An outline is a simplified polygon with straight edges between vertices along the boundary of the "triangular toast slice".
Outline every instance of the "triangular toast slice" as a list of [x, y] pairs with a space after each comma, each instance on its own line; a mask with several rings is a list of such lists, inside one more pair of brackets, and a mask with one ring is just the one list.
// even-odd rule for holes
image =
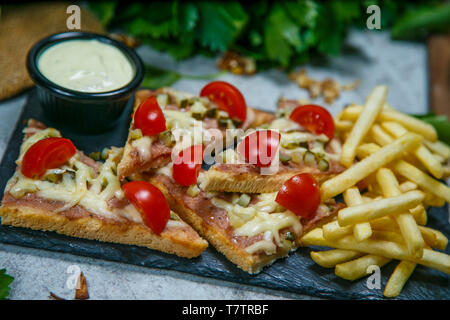
[[5, 189], [0, 212], [2, 224], [47, 231], [53, 231], [70, 236], [109, 242], [142, 246], [188, 258], [199, 256], [209, 244], [173, 212], [163, 231], [158, 235], [143, 223], [140, 213], [125, 197], [116, 173], [118, 163], [124, 150], [112, 147], [104, 164], [97, 162], [78, 151], [61, 167], [48, 170], [40, 179], [31, 179], [24, 176], [20, 171], [22, 158], [27, 149], [39, 140], [50, 137], [61, 137], [60, 133], [56, 129], [50, 128], [35, 120], [28, 120], [28, 127], [24, 129], [25, 135], [15, 173], [8, 182]]
[[243, 162], [235, 150], [229, 149], [217, 157], [217, 163], [211, 166], [209, 170], [201, 173], [199, 179], [202, 189], [206, 191], [219, 191], [249, 193], [260, 193], [275, 192], [279, 190], [284, 182], [293, 176], [302, 173], [311, 173], [320, 184], [346, 169], [339, 162], [341, 147], [341, 141], [335, 137], [330, 141], [324, 134], [316, 135], [307, 131], [289, 119], [289, 115], [293, 108], [299, 106], [299, 102], [294, 100], [279, 100], [276, 116], [273, 120], [260, 126], [260, 128], [278, 130], [281, 134], [281, 138], [279, 150], [279, 157], [275, 158], [272, 165], [278, 168], [270, 174], [266, 174], [257, 166]]
[[320, 205], [314, 217], [310, 219], [303, 219], [278, 205], [275, 201], [276, 193], [249, 194], [218, 192], [206, 192], [197, 185], [184, 187], [176, 183], [170, 176], [170, 163], [166, 169], [159, 170], [155, 174], [147, 173], [135, 175], [131, 179], [149, 181], [163, 192], [171, 207], [203, 237], [220, 252], [241, 269], [251, 274], [258, 273], [266, 266], [296, 250], [301, 244], [300, 240], [303, 234], [313, 228], [331, 220], [343, 205], [330, 200], [325, 204]]
[[[194, 129], [202, 128], [202, 130], [213, 129], [219, 129], [226, 138], [225, 130], [238, 127], [244, 130], [251, 127], [254, 127], [272, 120], [274, 116], [266, 112], [248, 107], [246, 121], [241, 124], [237, 124], [229, 119], [227, 119], [227, 113], [222, 111], [218, 111], [218, 106], [203, 97], [197, 97], [191, 94], [168, 88], [162, 88], [154, 91], [148, 90], [140, 90], [136, 93], [133, 114], [142, 102], [151, 96], [156, 96], [159, 105], [163, 111], [166, 121], [167, 130], [161, 134], [150, 137], [146, 136], [142, 136], [141, 130], [134, 128], [134, 119], [133, 115], [130, 125], [129, 134], [124, 149], [124, 155], [118, 166], [118, 175], [121, 180], [134, 174], [161, 167], [167, 164], [171, 161], [172, 150], [175, 144], [180, 143], [172, 132], [175, 129], [187, 130], [186, 132], [192, 137], [198, 137], [198, 135], [193, 133]], [[203, 141], [206, 145], [208, 142]]]

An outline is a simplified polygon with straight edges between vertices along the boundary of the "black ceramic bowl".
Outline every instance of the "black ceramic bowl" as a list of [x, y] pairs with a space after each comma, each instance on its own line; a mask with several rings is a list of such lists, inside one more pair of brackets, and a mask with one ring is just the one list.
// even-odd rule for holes
[[[57, 124], [63, 127], [68, 127], [82, 133], [91, 133], [102, 132], [107, 130], [114, 126], [126, 107], [127, 103], [143, 80], [144, 72], [143, 64], [140, 58], [133, 50], [122, 43], [99, 34], [83, 32], [66, 32], [52, 35], [37, 42], [30, 50], [27, 57], [27, 69], [37, 88], [38, 96], [41, 105], [47, 117]], [[64, 41], [71, 40], [91, 40], [93, 39], [117, 47], [128, 59], [134, 70], [134, 77], [129, 83], [122, 87], [113, 91], [94, 93], [96, 92], [81, 92], [65, 88], [47, 79], [38, 69], [38, 60], [43, 52], [51, 46]]]

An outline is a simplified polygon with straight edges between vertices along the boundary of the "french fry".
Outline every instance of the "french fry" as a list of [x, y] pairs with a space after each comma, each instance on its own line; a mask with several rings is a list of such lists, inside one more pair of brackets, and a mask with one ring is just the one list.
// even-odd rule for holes
[[322, 226], [323, 229], [323, 233], [324, 237], [328, 240], [332, 240], [336, 239], [341, 238], [344, 236], [351, 234], [353, 230], [352, 226], [342, 227], [340, 227], [337, 220], [328, 223]]
[[394, 163], [393, 167], [395, 171], [407, 179], [415, 183], [421, 187], [425, 190], [441, 198], [445, 199], [445, 201], [450, 202], [450, 188], [444, 184], [436, 180], [417, 168], [403, 160], [399, 160]]
[[417, 224], [420, 225], [426, 225], [427, 221], [427, 213], [423, 205], [424, 204], [419, 204], [418, 206], [409, 210], [409, 211], [414, 218]]
[[[346, 190], [343, 195], [345, 203], [349, 206], [355, 206], [364, 203], [364, 202], [357, 187], [353, 187]], [[368, 238], [372, 235], [372, 230], [369, 222], [365, 222], [357, 224], [353, 227], [353, 233], [358, 242]]]
[[341, 157], [340, 162], [347, 167], [351, 166], [354, 160], [357, 146], [359, 145], [366, 135], [372, 125], [378, 116], [386, 100], [387, 92], [388, 90], [386, 86], [376, 86], [369, 96], [366, 103], [365, 107], [352, 128], [350, 134], [347, 138], [342, 148]]
[[354, 124], [352, 121], [346, 120], [335, 120], [335, 129], [339, 131], [347, 131], [351, 130]]
[[428, 140], [424, 140], [423, 142], [426, 147], [433, 152], [442, 156], [444, 160], [448, 160], [450, 157], [450, 146], [449, 146], [443, 142], [440, 141], [432, 142]]
[[[445, 201], [450, 202], [450, 188], [444, 184], [436, 180], [414, 166], [407, 162], [403, 160], [398, 160], [392, 164], [393, 169], [405, 178], [411, 181], [421, 187], [425, 190], [433, 194], [438, 197], [443, 198]], [[358, 147], [358, 157], [364, 158], [364, 160], [382, 149], [377, 145], [373, 143], [365, 144]]]
[[370, 130], [370, 136], [373, 141], [377, 144], [383, 146], [384, 146], [392, 142], [394, 139], [379, 126], [381, 125], [375, 124], [374, 124]]
[[[395, 215], [394, 218], [399, 226], [402, 235], [405, 240], [406, 244], [411, 255], [418, 258], [422, 256], [423, 250], [425, 243], [415, 220], [409, 211], [404, 212], [402, 211]], [[390, 169], [382, 168], [377, 172], [377, 179], [378, 183], [381, 187], [384, 197], [394, 197], [399, 196], [402, 194], [400, 190], [398, 182], [393, 172]], [[411, 193], [416, 191], [410, 191]]]
[[[382, 122], [387, 121], [393, 121], [397, 122], [401, 124], [408, 130], [416, 133], [422, 136], [431, 142], [437, 142], [437, 133], [434, 127], [425, 122], [413, 117], [403, 113], [397, 111], [393, 109], [389, 110], [383, 109], [378, 116], [377, 120]], [[353, 105], [343, 110], [342, 120], [346, 120], [355, 121], [360, 115], [364, 109], [362, 106], [357, 105]]]
[[389, 297], [395, 297], [399, 295], [404, 286], [416, 267], [416, 263], [408, 261], [401, 261], [397, 266], [394, 271], [391, 275], [385, 287], [384, 292], [384, 296]]
[[381, 240], [394, 242], [404, 244], [405, 242], [398, 229], [394, 231], [376, 230], [375, 231], [374, 229], [372, 238], [375, 239]]
[[346, 236], [340, 239], [332, 241], [325, 240], [321, 228], [315, 228], [302, 237], [302, 244], [307, 246], [312, 245], [352, 250], [399, 260], [406, 260], [430, 267], [450, 275], [450, 255], [429, 249], [423, 249], [423, 256], [420, 258], [415, 258], [410, 255], [407, 249], [404, 245], [398, 243], [373, 239], [369, 239], [359, 242], [354, 239], [353, 235]]
[[424, 205], [428, 206], [441, 207], [444, 205], [445, 205], [446, 200], [442, 198], [437, 196], [436, 195], [429, 192], [426, 192], [424, 201]]
[[448, 244], [448, 238], [441, 232], [437, 230], [428, 227], [420, 226], [419, 227], [419, 228], [425, 241], [430, 247], [435, 248], [442, 250], [445, 250]]
[[398, 226], [394, 220], [389, 216], [385, 216], [371, 221], [370, 222], [372, 229], [376, 230], [393, 231], [399, 231]]
[[351, 261], [336, 265], [335, 270], [335, 274], [340, 277], [347, 280], [356, 280], [360, 278], [364, 277], [368, 275], [367, 269], [371, 266], [376, 265], [380, 268], [392, 260], [381, 256], [372, 255], [368, 254], [357, 259]]
[[338, 221], [340, 226], [345, 226], [368, 221], [382, 217], [391, 214], [403, 212], [420, 204], [423, 200], [425, 196], [423, 193], [417, 190], [414, 190], [398, 196], [386, 198], [376, 201], [342, 209], [338, 213]]
[[412, 149], [420, 143], [421, 139], [418, 135], [408, 133], [385, 146], [361, 161], [331, 179], [324, 182], [321, 187], [321, 192], [322, 200], [326, 200], [339, 194], [353, 186], [359, 181], [365, 178], [382, 167], [401, 156], [404, 152]]
[[359, 257], [364, 254], [356, 251], [339, 249], [333, 249], [335, 250], [319, 251], [317, 252], [311, 251], [310, 255], [313, 261], [319, 265], [326, 268], [333, 268], [338, 264], [343, 263], [348, 261]]
[[414, 190], [418, 188], [417, 184], [414, 183], [410, 181], [405, 181], [399, 185], [400, 191], [403, 193]]
[[[443, 168], [441, 164], [433, 155], [424, 145], [420, 145], [418, 148], [412, 151], [417, 158], [425, 167], [432, 175], [439, 179], [443, 176]], [[401, 124], [394, 122], [382, 122], [381, 127], [393, 136], [397, 138], [408, 132]]]

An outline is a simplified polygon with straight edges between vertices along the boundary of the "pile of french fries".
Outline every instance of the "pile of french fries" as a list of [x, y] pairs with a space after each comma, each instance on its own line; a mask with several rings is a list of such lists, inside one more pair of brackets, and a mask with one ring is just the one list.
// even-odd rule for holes
[[336, 129], [343, 142], [340, 162], [348, 169], [322, 184], [321, 189], [322, 201], [342, 193], [347, 207], [340, 210], [334, 220], [305, 234], [302, 239], [303, 244], [336, 248], [326, 251], [311, 252], [311, 258], [322, 267], [335, 268], [335, 274], [343, 279], [354, 280], [369, 275], [368, 268], [373, 265], [382, 267], [393, 259], [400, 261], [388, 281], [384, 289], [384, 297], [397, 297], [418, 263], [450, 274], [450, 256], [437, 250], [445, 250], [448, 240], [442, 232], [425, 226], [427, 222], [427, 207], [432, 206], [441, 206], [450, 201], [450, 188], [439, 180], [449, 177], [450, 147], [439, 140], [435, 129], [427, 123], [393, 109], [386, 102], [387, 86], [377, 86], [368, 97], [365, 106], [351, 105], [339, 113], [335, 120]]

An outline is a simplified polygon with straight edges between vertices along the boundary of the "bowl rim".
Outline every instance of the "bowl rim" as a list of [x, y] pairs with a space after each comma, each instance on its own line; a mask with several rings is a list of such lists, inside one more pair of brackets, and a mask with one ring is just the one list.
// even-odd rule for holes
[[[142, 61], [135, 51], [124, 44], [107, 36], [98, 33], [77, 31], [55, 33], [44, 38], [35, 43], [28, 52], [26, 65], [30, 76], [36, 84], [41, 86], [55, 94], [69, 98], [88, 100], [96, 100], [118, 98], [128, 95], [139, 87], [144, 77], [144, 66]], [[85, 92], [73, 90], [59, 85], [46, 78], [40, 71], [37, 65], [37, 59], [44, 50], [58, 43], [73, 40], [84, 40], [96, 40], [117, 47], [128, 59], [134, 65], [135, 73], [133, 79], [123, 86], [115, 90], [103, 92]]]

